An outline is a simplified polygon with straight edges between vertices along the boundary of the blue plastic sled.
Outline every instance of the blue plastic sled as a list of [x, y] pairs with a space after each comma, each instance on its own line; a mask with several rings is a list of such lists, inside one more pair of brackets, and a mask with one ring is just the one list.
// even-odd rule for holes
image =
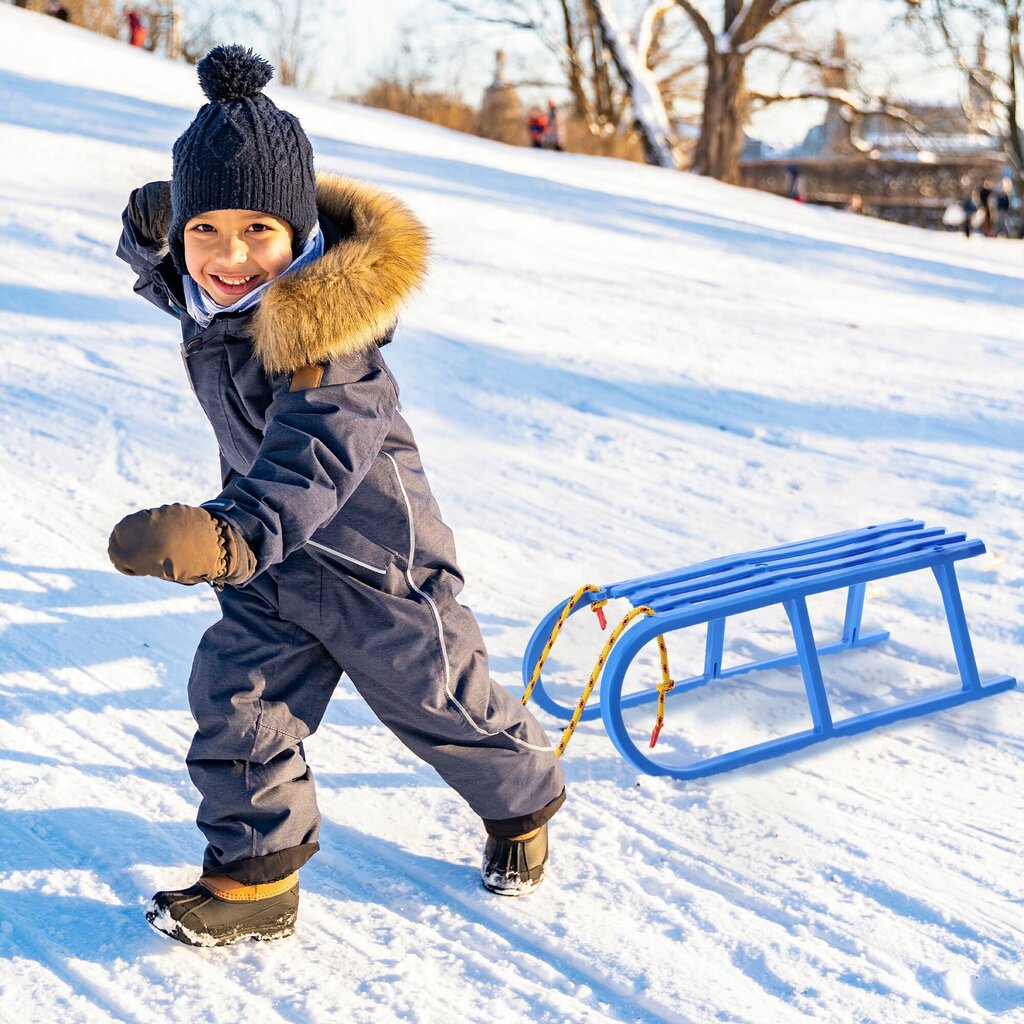
[[[907, 519], [725, 558], [603, 587], [582, 597], [572, 613], [604, 599], [627, 598], [634, 607], [648, 606], [656, 613], [629, 626], [612, 650], [601, 676], [599, 706], [585, 709], [581, 721], [601, 716], [615, 747], [633, 766], [646, 773], [684, 779], [701, 778], [794, 751], [831, 738], [859, 733], [890, 722], [956, 706], [1014, 688], [1016, 679], [1005, 674], [983, 680], [979, 677], [953, 563], [985, 553], [983, 541]], [[623, 710], [659, 699], [657, 689], [621, 694], [627, 668], [641, 650], [661, 634], [707, 623], [704, 671], [701, 675], [676, 682], [669, 697], [752, 670], [800, 665], [814, 728], [678, 766], [661, 762], [637, 746], [626, 731]], [[867, 582], [930, 568], [940, 589], [961, 679], [959, 688], [833, 722], [818, 656], [887, 640], [889, 632], [860, 633]], [[723, 644], [727, 617], [781, 603], [793, 628], [795, 651], [722, 669]], [[807, 596], [848, 587], [844, 628], [840, 640], [819, 646], [813, 635], [806, 604]], [[567, 603], [563, 601], [540, 621], [528, 645], [523, 662], [524, 685], [528, 685], [546, 643]], [[545, 690], [540, 678], [533, 693], [539, 706], [557, 717], [570, 720], [574, 709], [556, 702]]]

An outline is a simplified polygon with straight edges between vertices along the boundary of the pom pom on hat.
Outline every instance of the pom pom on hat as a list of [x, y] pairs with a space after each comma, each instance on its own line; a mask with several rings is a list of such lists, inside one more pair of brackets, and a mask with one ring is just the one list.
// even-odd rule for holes
[[197, 73], [202, 90], [211, 102], [225, 102], [256, 97], [273, 78], [274, 72], [272, 65], [251, 50], [240, 45], [215, 46], [197, 65]]

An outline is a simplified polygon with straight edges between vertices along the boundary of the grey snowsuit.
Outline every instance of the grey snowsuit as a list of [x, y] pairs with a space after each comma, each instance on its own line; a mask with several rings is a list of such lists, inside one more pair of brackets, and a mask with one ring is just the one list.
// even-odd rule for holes
[[188, 757], [189, 772], [202, 797], [197, 821], [207, 840], [204, 874], [226, 874], [246, 884], [275, 880], [298, 868], [316, 852], [319, 821], [311, 772], [304, 759], [302, 740], [316, 729], [343, 671], [380, 719], [464, 798], [492, 834], [512, 837], [549, 820], [564, 800], [563, 773], [540, 726], [518, 701], [490, 679], [486, 652], [474, 616], [456, 600], [463, 583], [450, 533], [429, 488], [410, 429], [398, 410], [398, 388], [379, 351], [393, 333], [399, 307], [423, 275], [427, 246], [425, 231], [407, 208], [390, 196], [355, 181], [320, 175], [317, 200], [327, 249], [318, 261], [272, 283], [255, 310], [218, 316], [202, 331], [184, 309], [181, 277], [148, 226], [133, 224], [126, 209], [118, 253], [139, 276], [134, 290], [182, 322], [183, 355], [190, 383], [216, 434], [222, 460], [223, 490], [203, 506], [239, 530], [257, 557], [257, 573], [249, 583], [219, 592], [222, 617], [201, 639], [189, 683], [189, 702], [198, 727]]

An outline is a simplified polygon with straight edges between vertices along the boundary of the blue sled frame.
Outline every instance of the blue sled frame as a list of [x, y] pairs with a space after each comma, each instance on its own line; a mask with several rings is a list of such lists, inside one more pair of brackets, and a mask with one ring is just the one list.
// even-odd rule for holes
[[[656, 613], [629, 627], [612, 650], [600, 681], [600, 707], [588, 707], [580, 720], [592, 720], [600, 715], [617, 750], [631, 764], [647, 774], [694, 780], [795, 751], [835, 737], [852, 735], [894, 722], [978, 700], [1016, 687], [1016, 678], [1004, 675], [980, 679], [953, 563], [985, 553], [984, 542], [907, 519], [735, 556], [612, 585], [584, 595], [573, 614], [601, 599], [627, 598], [635, 607], [646, 605]], [[622, 695], [626, 670], [641, 650], [659, 635], [707, 623], [704, 672], [675, 684], [668, 699], [711, 683], [756, 670], [800, 665], [813, 728], [682, 765], [661, 762], [633, 743], [622, 717], [626, 709], [658, 700], [656, 688]], [[959, 688], [833, 722], [818, 657], [885, 641], [889, 632], [860, 633], [867, 582], [930, 568], [940, 589], [960, 676]], [[794, 652], [723, 668], [722, 655], [727, 617], [781, 603], [793, 628]], [[848, 591], [842, 639], [819, 646], [813, 634], [805, 600], [809, 596], [842, 588]], [[528, 683], [550, 633], [566, 604], [562, 601], [541, 620], [529, 642], [523, 661], [523, 685]], [[540, 708], [567, 721], [574, 711], [548, 695], [540, 678], [533, 694]]]

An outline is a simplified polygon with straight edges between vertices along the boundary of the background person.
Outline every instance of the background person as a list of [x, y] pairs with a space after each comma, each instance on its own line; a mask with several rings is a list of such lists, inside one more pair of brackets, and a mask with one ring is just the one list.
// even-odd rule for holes
[[558, 107], [553, 99], [549, 99], [548, 104], [547, 126], [544, 138], [544, 144], [547, 148], [561, 152], [563, 149], [560, 127], [560, 120]]
[[131, 46], [139, 48], [146, 48], [148, 37], [148, 31], [143, 23], [140, 15], [135, 8], [125, 9], [124, 15], [128, 26], [129, 42]]
[[1011, 238], [1011, 214], [1013, 194], [1013, 183], [1011, 178], [1007, 176], [1002, 179], [1000, 190], [996, 194], [994, 201], [995, 209], [995, 225], [994, 232], [996, 237]]
[[993, 237], [993, 224], [992, 207], [994, 192], [991, 179], [984, 178], [978, 192], [978, 205], [980, 213], [980, 223], [976, 224], [981, 230], [984, 237]]
[[548, 125], [547, 117], [539, 108], [535, 107], [530, 110], [527, 123], [527, 129], [531, 147], [536, 148], [542, 148]]

